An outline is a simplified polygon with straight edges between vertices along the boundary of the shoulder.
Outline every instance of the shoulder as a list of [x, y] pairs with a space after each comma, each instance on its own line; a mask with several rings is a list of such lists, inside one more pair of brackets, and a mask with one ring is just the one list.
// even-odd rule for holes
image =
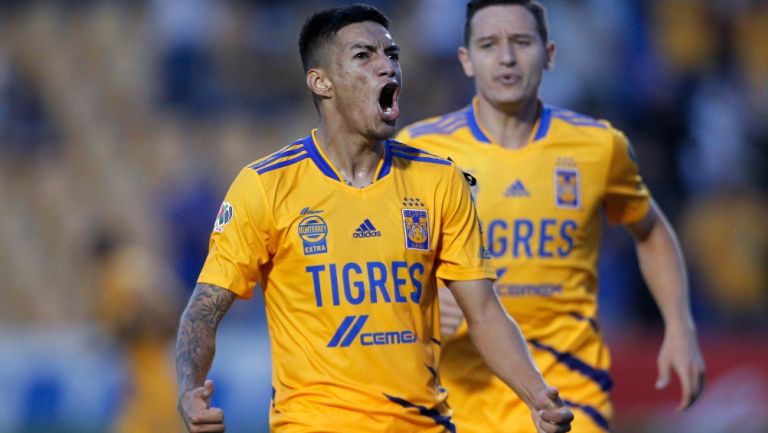
[[420, 148], [407, 145], [397, 140], [389, 140], [388, 143], [390, 152], [391, 152], [393, 164], [400, 162], [410, 162], [414, 161], [429, 166], [445, 166], [449, 167], [455, 165], [450, 160], [434, 154]]
[[431, 117], [415, 123], [406, 126], [398, 136], [398, 138], [405, 137], [412, 139], [427, 135], [449, 135], [462, 128], [468, 125], [467, 113], [470, 106], [468, 106], [461, 109], [444, 115]]
[[260, 175], [275, 171], [295, 164], [310, 157], [308, 150], [305, 145], [306, 138], [296, 141], [274, 152], [248, 164], [244, 169], [250, 170]]
[[613, 126], [608, 120], [600, 118], [593, 117], [567, 109], [559, 107], [547, 106], [550, 119], [550, 132], [555, 139], [559, 138], [571, 141], [582, 142], [605, 147], [610, 148], [618, 142], [626, 142], [626, 138], [622, 131]]
[[431, 187], [440, 188], [440, 185], [451, 185], [468, 182], [465, 178], [465, 175], [451, 159], [442, 157], [416, 147], [406, 145], [400, 142], [393, 140], [389, 140], [389, 147], [392, 159], [392, 166], [397, 167], [400, 172], [423, 185], [431, 185]]

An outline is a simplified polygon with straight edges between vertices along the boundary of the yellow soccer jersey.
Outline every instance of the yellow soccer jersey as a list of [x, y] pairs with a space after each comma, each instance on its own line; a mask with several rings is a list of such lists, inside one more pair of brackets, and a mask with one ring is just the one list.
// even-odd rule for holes
[[[587, 422], [594, 428], [573, 431], [599, 431], [606, 428], [611, 417], [609, 357], [597, 327], [597, 256], [599, 244], [601, 209], [611, 223], [630, 223], [642, 220], [649, 208], [649, 194], [641, 179], [629, 145], [623, 134], [608, 124], [567, 110], [543, 106], [528, 145], [516, 150], [506, 149], [495, 143], [479, 124], [475, 115], [476, 102], [462, 110], [420, 122], [405, 129], [397, 138], [405, 143], [451, 159], [463, 170], [477, 178], [477, 184], [473, 191], [485, 234], [491, 265], [497, 272], [496, 289], [507, 311], [515, 318], [528, 341], [535, 361], [549, 383], [558, 387], [568, 404], [577, 409], [575, 427]], [[529, 413], [510, 390], [486, 368], [462, 326], [454, 339], [446, 342], [440, 365], [441, 379], [450, 393], [449, 400], [459, 432], [533, 432]], [[522, 414], [520, 418], [508, 416], [513, 412]]]
[[440, 343], [437, 338], [436, 278], [460, 281], [495, 277], [483, 260], [482, 238], [470, 191], [460, 171], [449, 161], [389, 140], [371, 186], [360, 189], [346, 185], [319, 147], [314, 133], [244, 168], [235, 179], [217, 216], [209, 253], [198, 282], [219, 286], [247, 298], [257, 283], [263, 287], [272, 351], [274, 397], [270, 417], [272, 432], [454, 432], [449, 410], [444, 402], [446, 394], [435, 375]]

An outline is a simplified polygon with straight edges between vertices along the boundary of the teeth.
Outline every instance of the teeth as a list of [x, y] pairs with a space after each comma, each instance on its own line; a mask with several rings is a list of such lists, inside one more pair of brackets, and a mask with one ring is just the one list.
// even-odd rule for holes
[[388, 114], [390, 114], [392, 112], [392, 108], [390, 107], [388, 107], [384, 112]]

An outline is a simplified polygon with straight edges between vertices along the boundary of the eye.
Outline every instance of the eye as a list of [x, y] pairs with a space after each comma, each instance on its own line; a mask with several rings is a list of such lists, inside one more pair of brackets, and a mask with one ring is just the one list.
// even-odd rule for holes
[[388, 56], [391, 60], [398, 61], [399, 61], [400, 54], [396, 52], [391, 52], [393, 53], [389, 53]]
[[363, 52], [359, 52], [354, 55], [354, 58], [359, 59], [365, 59], [369, 57], [369, 53], [364, 51]]
[[479, 44], [479, 48], [485, 50], [492, 48], [494, 44], [492, 44], [494, 43], [489, 41], [487, 42], [483, 42]]
[[521, 40], [517, 40], [516, 43], [517, 45], [523, 47], [527, 47], [531, 45], [531, 41], [526, 39], [519, 39]]

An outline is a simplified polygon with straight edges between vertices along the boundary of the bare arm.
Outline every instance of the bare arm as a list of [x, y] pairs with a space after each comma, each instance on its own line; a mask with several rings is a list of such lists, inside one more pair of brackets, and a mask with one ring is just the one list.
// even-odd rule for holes
[[210, 397], [213, 392], [213, 382], [204, 380], [214, 359], [216, 334], [219, 323], [232, 304], [236, 297], [232, 292], [212, 285], [198, 283], [181, 317], [176, 348], [176, 361], [179, 395], [179, 409], [190, 432], [205, 431], [224, 431], [223, 412], [217, 408], [210, 408]]
[[488, 366], [496, 375], [512, 388], [533, 412], [534, 420], [540, 430], [548, 432], [564, 432], [570, 430], [570, 422], [573, 416], [558, 397], [556, 389], [548, 387], [532, 360], [529, 350], [518, 326], [502, 307], [490, 280], [450, 281], [447, 285], [466, 317], [470, 337]]
[[687, 274], [682, 253], [674, 231], [655, 202], [652, 202], [650, 210], [644, 219], [627, 227], [635, 239], [638, 258], [642, 275], [659, 308], [665, 324], [665, 338], [658, 358], [659, 376], [656, 388], [662, 388], [667, 385], [670, 368], [674, 369], [680, 380], [683, 393], [679, 408], [684, 409], [693, 404], [703, 390], [705, 370], [704, 362], [697, 342], [695, 326], [690, 310]]

